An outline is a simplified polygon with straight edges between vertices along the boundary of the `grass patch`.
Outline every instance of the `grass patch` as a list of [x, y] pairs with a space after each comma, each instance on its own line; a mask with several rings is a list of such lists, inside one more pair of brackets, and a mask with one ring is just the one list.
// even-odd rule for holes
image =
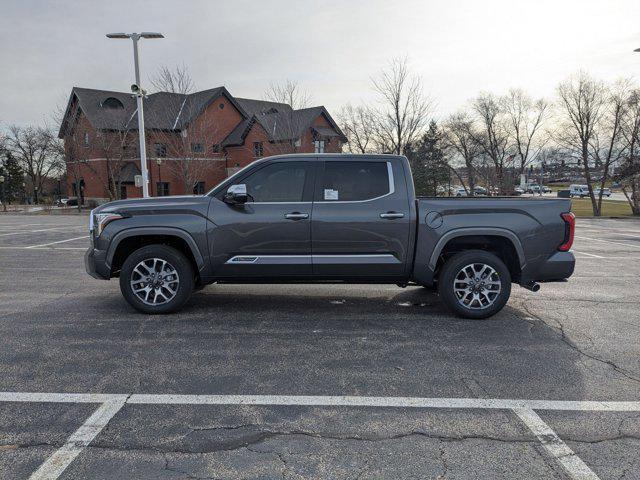
[[[632, 216], [632, 211], [627, 201], [617, 201], [603, 200], [602, 205], [602, 216], [607, 217], [611, 217]], [[593, 217], [593, 211], [590, 199], [577, 199], [575, 198], [571, 200], [572, 204], [572, 212], [578, 217]]]

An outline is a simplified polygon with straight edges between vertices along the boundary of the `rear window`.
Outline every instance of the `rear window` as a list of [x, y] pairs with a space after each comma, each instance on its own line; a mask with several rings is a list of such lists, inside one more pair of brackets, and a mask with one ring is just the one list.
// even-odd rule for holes
[[389, 171], [387, 162], [336, 161], [325, 163], [325, 167], [320, 196], [321, 201], [357, 201], [373, 199], [390, 193]]

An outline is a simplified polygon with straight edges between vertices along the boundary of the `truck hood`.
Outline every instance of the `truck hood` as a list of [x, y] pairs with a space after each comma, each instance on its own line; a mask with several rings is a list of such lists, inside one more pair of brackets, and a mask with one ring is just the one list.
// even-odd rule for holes
[[174, 196], [131, 199], [113, 201], [102, 205], [93, 210], [93, 213], [126, 212], [136, 213], [177, 209], [187, 209], [190, 207], [199, 206], [206, 204], [210, 201], [210, 197], [201, 195], [185, 195], [183, 196]]

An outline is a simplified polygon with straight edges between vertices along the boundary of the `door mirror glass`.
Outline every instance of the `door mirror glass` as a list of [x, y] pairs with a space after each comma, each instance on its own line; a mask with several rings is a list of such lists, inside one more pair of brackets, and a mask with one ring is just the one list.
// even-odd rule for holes
[[243, 204], [247, 202], [248, 198], [246, 184], [236, 184], [229, 187], [224, 197], [224, 201], [231, 204]]

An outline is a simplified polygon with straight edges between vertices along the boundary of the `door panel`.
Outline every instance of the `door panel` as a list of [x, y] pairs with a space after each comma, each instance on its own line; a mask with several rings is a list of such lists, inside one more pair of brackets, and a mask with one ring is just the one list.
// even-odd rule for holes
[[209, 213], [210, 220], [215, 223], [209, 231], [209, 240], [213, 273], [219, 277], [270, 277], [298, 275], [311, 275], [311, 238], [312, 198], [315, 162], [285, 161], [266, 164], [259, 169], [247, 172], [246, 176], [236, 182], [246, 184], [250, 202], [240, 205], [231, 205], [218, 198], [212, 200]]
[[312, 229], [313, 265], [313, 274], [322, 277], [361, 276], [403, 276], [407, 259], [411, 218], [402, 165], [398, 162], [379, 160], [346, 161], [328, 159], [316, 182], [316, 199], [314, 203]]

